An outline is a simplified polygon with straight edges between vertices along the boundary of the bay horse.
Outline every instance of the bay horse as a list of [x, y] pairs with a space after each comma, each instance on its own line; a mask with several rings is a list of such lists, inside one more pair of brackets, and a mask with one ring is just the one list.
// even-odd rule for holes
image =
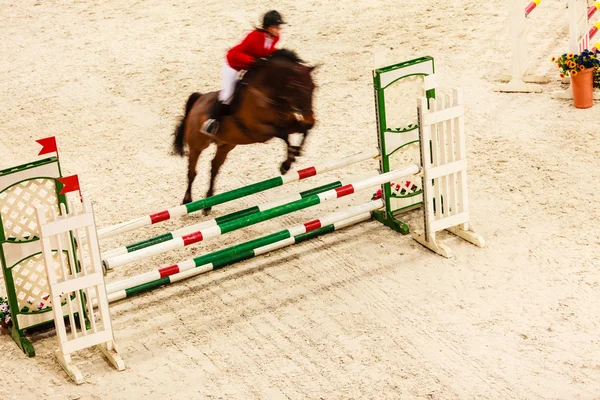
[[[288, 172], [296, 157], [301, 155], [302, 148], [309, 130], [314, 126], [315, 120], [312, 106], [315, 87], [311, 74], [316, 67], [307, 65], [292, 51], [280, 48], [267, 58], [259, 60], [255, 67], [247, 71], [238, 83], [233, 100], [226, 115], [221, 118], [219, 129], [214, 138], [201, 132], [201, 126], [208, 117], [217, 99], [218, 92], [192, 93], [188, 98], [184, 114], [175, 130], [173, 146], [175, 153], [183, 156], [185, 144], [189, 146], [188, 161], [188, 186], [182, 203], [186, 204], [192, 201], [192, 185], [196, 175], [196, 166], [200, 155], [213, 141], [217, 147], [216, 153], [212, 161], [210, 182], [206, 197], [213, 196], [215, 179], [229, 152], [237, 146], [265, 142], [273, 138], [281, 138], [287, 145], [287, 159], [279, 166], [282, 175]], [[299, 146], [292, 146], [288, 135], [301, 132], [302, 138]], [[210, 214], [210, 208], [203, 210], [205, 215]]]

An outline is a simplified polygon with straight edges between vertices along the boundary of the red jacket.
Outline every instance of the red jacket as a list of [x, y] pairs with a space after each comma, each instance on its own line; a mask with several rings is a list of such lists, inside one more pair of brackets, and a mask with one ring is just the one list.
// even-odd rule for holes
[[254, 30], [247, 35], [242, 42], [230, 49], [227, 53], [227, 61], [230, 66], [237, 71], [247, 69], [253, 64], [256, 58], [266, 57], [275, 51], [275, 46], [279, 40], [279, 37], [272, 37], [266, 32], [259, 30]]

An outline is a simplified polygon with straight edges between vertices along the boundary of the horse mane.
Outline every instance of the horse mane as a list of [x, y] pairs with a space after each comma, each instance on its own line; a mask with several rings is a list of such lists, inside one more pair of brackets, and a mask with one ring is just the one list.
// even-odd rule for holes
[[297, 53], [291, 50], [283, 48], [284, 49], [278, 49], [273, 52], [268, 58], [270, 60], [279, 59], [279, 58], [287, 60], [294, 63], [304, 63], [304, 62], [297, 54]]
[[246, 82], [253, 77], [259, 71], [268, 66], [271, 62], [279, 60], [283, 60], [288, 61], [292, 63], [304, 63], [304, 61], [298, 56], [296, 52], [288, 49], [282, 48], [284, 49], [277, 49], [267, 57], [261, 60], [256, 64], [256, 68], [251, 68], [245, 72], [242, 82]]

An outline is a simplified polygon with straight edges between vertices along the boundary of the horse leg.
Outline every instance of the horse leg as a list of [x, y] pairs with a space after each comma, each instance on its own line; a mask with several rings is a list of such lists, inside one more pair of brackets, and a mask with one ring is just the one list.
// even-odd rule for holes
[[292, 164], [296, 161], [296, 157], [301, 156], [302, 152], [302, 147], [307, 136], [307, 132], [302, 132], [302, 138], [300, 144], [297, 146], [292, 145], [289, 139], [289, 133], [282, 137], [287, 146], [287, 159], [281, 164], [280, 171], [283, 176], [290, 170]]
[[[225, 161], [227, 157], [228, 153], [237, 146], [233, 144], [224, 143], [220, 143], [217, 147], [216, 153], [212, 161], [210, 182], [208, 191], [206, 196], [207, 198], [213, 196], [214, 192], [214, 186], [215, 180], [221, 167]], [[211, 210], [211, 206], [203, 210], [203, 214], [206, 216], [210, 214]]]
[[203, 151], [210, 145], [210, 140], [204, 140], [200, 142], [196, 141], [193, 146], [189, 146], [188, 163], [188, 184], [182, 204], [186, 204], [192, 202], [192, 185], [196, 176], [197, 176], [196, 169], [197, 164], [200, 156]]
[[197, 174], [196, 171], [196, 166], [201, 152], [196, 149], [190, 147], [189, 151], [188, 160], [188, 185], [184, 197], [182, 204], [186, 204], [192, 202], [192, 185], [195, 178]]
[[296, 159], [296, 158], [292, 150], [292, 145], [291, 147], [288, 143], [287, 150], [287, 157], [285, 161], [281, 164], [280, 168], [280, 172], [283, 176], [284, 175], [290, 170], [291, 166]]
[[302, 134], [302, 138], [299, 145], [294, 148], [297, 149], [297, 153], [296, 156], [302, 156], [302, 149], [308, 134], [308, 131], [304, 130], [306, 131], [301, 132]]
[[280, 138], [286, 143], [287, 156], [286, 160], [281, 164], [280, 168], [280, 172], [283, 176], [290, 170], [292, 163], [296, 160], [295, 153], [289, 139], [289, 134], [284, 132], [280, 135], [276, 136]]

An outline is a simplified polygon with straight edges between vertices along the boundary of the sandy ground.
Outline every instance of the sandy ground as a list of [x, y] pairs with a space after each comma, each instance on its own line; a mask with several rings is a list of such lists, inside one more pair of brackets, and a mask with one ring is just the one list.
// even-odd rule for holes
[[[57, 343], [51, 333], [33, 337], [38, 356], [27, 360], [6, 334], [0, 335], [1, 373], [0, 398], [93, 399], [115, 398], [412, 399], [600, 399], [600, 243], [598, 107], [576, 111], [569, 102], [550, 99], [549, 92], [562, 88], [549, 56], [566, 51], [567, 31], [565, 1], [544, 3], [531, 18], [530, 52], [535, 71], [553, 77], [544, 94], [502, 94], [493, 92], [494, 80], [509, 68], [508, 30], [503, 4], [477, 1], [445, 2], [407, 0], [395, 3], [378, 0], [332, 2], [283, 0], [275, 5], [291, 23], [285, 30], [285, 44], [313, 63], [322, 62], [315, 105], [319, 121], [297, 166], [308, 166], [325, 159], [376, 146], [371, 73], [374, 53], [385, 49], [390, 63], [425, 55], [434, 56], [442, 84], [462, 87], [466, 97], [471, 215], [474, 226], [489, 241], [485, 250], [445, 235], [456, 256], [446, 261], [410, 239], [371, 222], [116, 304], [112, 310], [116, 338], [128, 368], [116, 373], [94, 349], [75, 357], [87, 380], [83, 386], [73, 386], [52, 356]], [[3, 2], [0, 78], [3, 100], [0, 109], [0, 168], [31, 160], [38, 149], [34, 139], [56, 134], [65, 174], [77, 173], [95, 205], [99, 225], [104, 226], [180, 203], [185, 187], [185, 160], [169, 154], [172, 131], [190, 92], [216, 89], [223, 54], [272, 4], [262, 0], [201, 1], [34, 1]], [[155, 268], [294, 224], [345, 206], [366, 201], [369, 193], [251, 227], [219, 239], [115, 271], [110, 280]], [[236, 148], [223, 168], [216, 190], [222, 191], [276, 175], [285, 150], [280, 142]], [[377, 167], [370, 161], [308, 181], [250, 197], [214, 209], [216, 216]], [[107, 248], [199, 220], [201, 216], [190, 217], [102, 243]], [[196, 199], [204, 194], [210, 152], [202, 158], [194, 191]], [[410, 216], [411, 227], [419, 227], [419, 213]]]

